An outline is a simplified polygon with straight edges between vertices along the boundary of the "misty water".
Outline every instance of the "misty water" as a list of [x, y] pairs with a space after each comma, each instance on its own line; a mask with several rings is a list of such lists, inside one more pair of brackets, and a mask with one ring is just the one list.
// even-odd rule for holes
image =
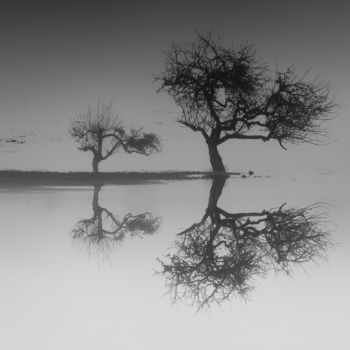
[[[6, 343], [6, 349], [197, 349], [223, 348], [258, 349], [328, 349], [347, 342], [350, 307], [350, 243], [347, 220], [350, 212], [348, 178], [345, 174], [299, 174], [268, 177], [231, 178], [215, 189], [211, 179], [151, 183], [134, 186], [60, 187], [2, 189], [0, 195], [1, 230], [0, 241], [0, 327], [1, 331], [0, 346]], [[200, 284], [185, 287], [186, 279], [176, 279], [176, 273], [193, 262], [193, 267], [204, 261], [200, 251], [205, 250], [208, 231], [218, 224], [213, 218], [219, 207], [225, 227], [237, 226], [248, 240], [234, 241], [227, 235], [221, 236], [222, 246], [232, 247], [236, 266], [245, 266], [236, 269], [234, 281], [223, 289], [221, 283], [214, 297], [205, 299], [212, 291], [216, 271], [202, 263], [198, 274], [188, 276], [199, 281], [208, 271], [212, 278], [205, 279], [206, 295]], [[276, 258], [278, 239], [267, 241], [251, 233], [265, 226], [268, 211], [279, 215], [283, 213], [299, 214], [298, 208], [311, 208], [302, 215], [318, 214], [312, 227], [325, 233], [326, 241], [306, 242], [307, 249], [301, 244], [295, 252], [290, 244], [292, 258], [301, 260], [303, 252], [310, 253], [303, 263], [286, 262], [285, 247]], [[171, 270], [169, 257], [177, 257], [186, 263]], [[174, 281], [180, 281], [178, 297], [174, 300]], [[285, 265], [280, 272], [272, 262], [275, 258]], [[246, 255], [239, 258], [242, 244]], [[255, 215], [235, 217], [236, 213]], [[189, 252], [200, 255], [189, 259]], [[261, 220], [254, 226], [253, 217]], [[169, 273], [162, 273], [165, 265]], [[192, 247], [184, 246], [190, 240]]]

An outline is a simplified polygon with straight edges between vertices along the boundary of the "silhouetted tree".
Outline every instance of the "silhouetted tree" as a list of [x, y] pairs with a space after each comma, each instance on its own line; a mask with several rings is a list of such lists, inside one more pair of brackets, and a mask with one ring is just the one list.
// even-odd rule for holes
[[107, 209], [99, 205], [99, 193], [102, 185], [95, 185], [92, 203], [93, 214], [92, 218], [79, 220], [75, 227], [71, 233], [73, 238], [79, 240], [86, 245], [91, 253], [91, 249], [95, 249], [98, 254], [106, 254], [111, 247], [118, 246], [123, 239], [128, 235], [132, 237], [137, 236], [141, 236], [154, 234], [159, 228], [160, 218], [155, 216], [148, 212], [136, 215], [129, 213], [120, 218]]
[[330, 118], [334, 105], [330, 98], [327, 84], [315, 81], [308, 82], [303, 78], [298, 78], [292, 67], [283, 72], [277, 71], [273, 73], [264, 65], [258, 62], [254, 51], [246, 44], [238, 50], [223, 47], [220, 40], [209, 34], [205, 36], [198, 33], [197, 41], [184, 48], [174, 44], [166, 55], [165, 71], [155, 79], [161, 82], [160, 91], [166, 91], [183, 111], [178, 122], [194, 131], [202, 134], [208, 146], [211, 165], [214, 172], [224, 172], [225, 168], [217, 147], [229, 139], [255, 139], [266, 141], [273, 139], [278, 141], [281, 147], [285, 148], [285, 144], [302, 142], [319, 143], [319, 137], [328, 134], [321, 126], [322, 122]]
[[212, 302], [220, 303], [234, 295], [246, 296], [252, 288], [252, 280], [256, 277], [262, 276], [270, 269], [280, 270], [290, 272], [293, 264], [299, 264], [310, 261], [324, 254], [331, 241], [327, 230], [321, 227], [323, 215], [315, 212], [317, 205], [301, 208], [287, 208], [283, 205], [276, 209], [254, 212], [230, 213], [218, 207], [217, 202], [221, 194], [226, 178], [218, 178], [213, 181], [207, 209], [200, 222], [194, 224], [179, 234], [175, 244], [176, 252], [167, 255], [164, 260], [159, 260], [162, 267], [160, 273], [166, 277], [169, 289], [175, 301], [182, 298], [188, 298], [200, 308], [209, 307]]
[[98, 104], [96, 109], [90, 106], [86, 112], [77, 114], [77, 119], [72, 122], [70, 133], [78, 144], [78, 149], [84, 151], [89, 151], [93, 153], [93, 160], [92, 162], [93, 172], [98, 172], [100, 162], [106, 159], [121, 149], [128, 153], [138, 153], [143, 155], [147, 155], [160, 150], [160, 141], [157, 135], [150, 133], [144, 133], [141, 129], [137, 130], [133, 129], [128, 133], [118, 120], [116, 115], [112, 110], [112, 105]]

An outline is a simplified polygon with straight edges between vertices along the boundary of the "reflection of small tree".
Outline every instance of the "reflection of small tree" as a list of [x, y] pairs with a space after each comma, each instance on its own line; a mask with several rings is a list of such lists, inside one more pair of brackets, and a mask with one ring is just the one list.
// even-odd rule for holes
[[112, 105], [99, 105], [95, 108], [89, 106], [88, 111], [77, 115], [78, 118], [72, 122], [70, 132], [72, 136], [78, 144], [78, 149], [84, 151], [89, 151], [93, 153], [93, 159], [92, 164], [94, 172], [98, 172], [100, 162], [106, 159], [121, 149], [128, 153], [138, 153], [143, 155], [147, 155], [160, 150], [160, 141], [157, 135], [150, 133], [145, 133], [140, 130], [133, 129], [128, 133], [118, 120], [116, 115], [112, 110]]
[[173, 254], [168, 254], [165, 261], [160, 261], [162, 268], [161, 273], [166, 277], [169, 288], [173, 295], [175, 301], [182, 298], [188, 298], [200, 308], [209, 306], [213, 302], [220, 303], [234, 295], [246, 296], [253, 286], [252, 281], [255, 277], [262, 276], [270, 269], [280, 270], [290, 272], [293, 265], [310, 261], [323, 254], [330, 243], [328, 232], [321, 228], [322, 214], [315, 214], [316, 206], [286, 209], [284, 204], [279, 208], [261, 212], [229, 213], [218, 207], [217, 203], [226, 179], [222, 178], [214, 180], [206, 212], [200, 222], [194, 224], [180, 233], [175, 245], [177, 251]]
[[217, 147], [230, 139], [263, 140], [261, 141], [277, 140], [284, 149], [285, 144], [303, 142], [315, 143], [319, 137], [327, 133], [321, 126], [322, 122], [328, 119], [334, 105], [330, 99], [327, 85], [316, 81], [309, 82], [302, 78], [298, 78], [292, 68], [272, 74], [265, 65], [258, 62], [254, 51], [248, 46], [244, 46], [237, 50], [222, 47], [221, 40], [217, 40], [210, 35], [205, 36], [198, 34], [197, 41], [186, 47], [173, 45], [166, 55], [165, 71], [157, 78], [161, 84], [160, 90], [167, 92], [181, 109], [182, 114], [178, 122], [196, 132], [200, 132], [207, 143], [213, 171], [224, 173], [225, 169]]
[[105, 254], [114, 247], [118, 246], [128, 234], [132, 237], [137, 236], [150, 235], [158, 231], [160, 219], [148, 212], [136, 215], [128, 214], [121, 218], [119, 218], [107, 209], [99, 205], [99, 192], [101, 188], [101, 185], [95, 185], [92, 206], [94, 215], [91, 218], [79, 220], [72, 232], [72, 237], [79, 240], [88, 247], [88, 249], [91, 253], [91, 248], [95, 249], [98, 254]]

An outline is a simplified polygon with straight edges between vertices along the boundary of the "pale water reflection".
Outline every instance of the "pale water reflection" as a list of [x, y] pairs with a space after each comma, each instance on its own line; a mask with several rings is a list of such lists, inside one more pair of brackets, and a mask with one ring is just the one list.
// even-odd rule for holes
[[[189, 300], [172, 305], [166, 290], [166, 278], [154, 274], [161, 268], [157, 258], [166, 259], [166, 254], [174, 254], [174, 244], [194, 223], [200, 221], [208, 207], [208, 198], [212, 184], [210, 180], [196, 180], [147, 185], [75, 189], [71, 191], [52, 189], [0, 193], [1, 228], [0, 243], [0, 306], [1, 348], [6, 344], [6, 349], [117, 349], [155, 349], [202, 348], [281, 349], [309, 348], [314, 349], [344, 348], [344, 344], [349, 344], [347, 329], [350, 307], [349, 296], [350, 240], [348, 234], [349, 193], [347, 177], [320, 176], [316, 178], [286, 179], [266, 178], [228, 179], [216, 207], [229, 215], [225, 220], [231, 220], [236, 213], [257, 213], [265, 226], [267, 208], [276, 208], [275, 214], [296, 208], [307, 208], [311, 203], [322, 202], [330, 203], [330, 219], [337, 225], [332, 228], [332, 240], [339, 244], [327, 250], [327, 262], [319, 259], [291, 269], [293, 277], [267, 272], [265, 277], [254, 279], [255, 289], [246, 302], [234, 297], [219, 307], [213, 306], [209, 312], [196, 313]], [[107, 250], [108, 260], [95, 259], [81, 242], [85, 240], [89, 245], [113, 241], [115, 237], [123, 237], [113, 249]], [[103, 239], [97, 240], [99, 223], [93, 230], [84, 230], [83, 220], [91, 220], [103, 208], [107, 209], [101, 217], [105, 219]], [[143, 230], [140, 224], [135, 232], [124, 224], [125, 216], [139, 223], [145, 219], [151, 229]], [[269, 251], [262, 241], [259, 252], [282, 254], [277, 250]], [[251, 226], [241, 215], [242, 222], [233, 221], [236, 225]], [[246, 234], [251, 250], [256, 241]]]
[[128, 213], [123, 216], [119, 216], [113, 213], [108, 209], [101, 206], [99, 202], [99, 195], [102, 185], [94, 185], [92, 204], [93, 215], [89, 218], [79, 220], [71, 233], [74, 239], [81, 242], [82, 245], [86, 247], [90, 255], [95, 255], [99, 258], [108, 258], [109, 254], [120, 245], [127, 235], [132, 236], [130, 237], [154, 234], [159, 228], [160, 218], [148, 212], [135, 215]]
[[178, 234], [175, 252], [167, 255], [166, 260], [159, 259], [162, 269], [160, 273], [167, 279], [170, 293], [173, 297], [174, 302], [187, 298], [191, 303], [197, 305], [199, 311], [203, 308], [209, 308], [212, 303], [220, 304], [229, 300], [235, 295], [247, 297], [253, 287], [252, 283], [254, 279], [264, 276], [271, 269], [291, 273], [293, 265], [303, 264], [326, 255], [327, 248], [332, 246], [324, 204], [319, 203], [302, 208], [286, 208], [286, 202], [277, 208], [269, 210], [232, 213], [219, 207], [218, 203], [227, 178], [221, 176], [213, 178], [207, 207], [201, 220]]

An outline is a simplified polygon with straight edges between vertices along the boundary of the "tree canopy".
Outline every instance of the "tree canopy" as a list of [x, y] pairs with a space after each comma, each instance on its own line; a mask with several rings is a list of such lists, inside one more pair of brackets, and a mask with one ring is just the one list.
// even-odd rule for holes
[[156, 78], [161, 84], [159, 90], [167, 92], [181, 109], [182, 113], [177, 121], [196, 132], [200, 132], [209, 146], [210, 158], [214, 172], [225, 170], [219, 155], [214, 148], [230, 139], [256, 139], [264, 141], [277, 140], [283, 149], [288, 144], [303, 142], [318, 144], [323, 137], [327, 136], [327, 131], [322, 125], [323, 121], [330, 119], [335, 105], [330, 97], [328, 83], [316, 81], [307, 81], [305, 76], [299, 78], [292, 66], [284, 71], [272, 71], [258, 60], [252, 46], [244, 45], [237, 50], [223, 47], [221, 39], [214, 38], [211, 34], [203, 35], [198, 33], [196, 42], [184, 47], [174, 44], [166, 54], [165, 70]]

